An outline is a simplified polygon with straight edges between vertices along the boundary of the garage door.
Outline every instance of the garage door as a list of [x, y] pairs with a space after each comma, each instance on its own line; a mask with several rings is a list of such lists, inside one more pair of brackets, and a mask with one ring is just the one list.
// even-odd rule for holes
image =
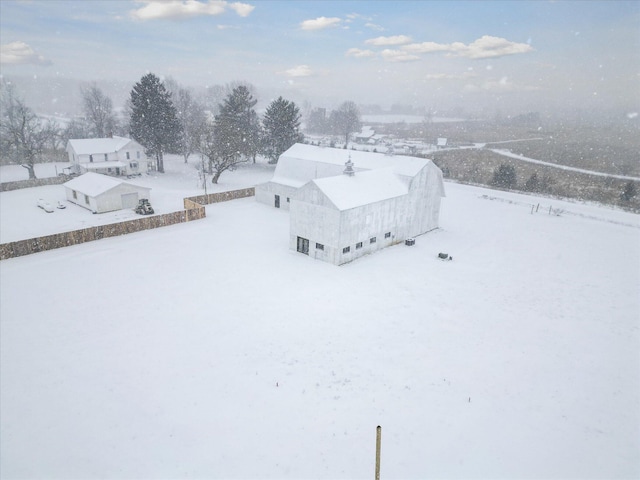
[[128, 194], [123, 194], [121, 195], [122, 203], [122, 207], [123, 209], [134, 208], [137, 206], [138, 202], [138, 194], [136, 193], [126, 193]]

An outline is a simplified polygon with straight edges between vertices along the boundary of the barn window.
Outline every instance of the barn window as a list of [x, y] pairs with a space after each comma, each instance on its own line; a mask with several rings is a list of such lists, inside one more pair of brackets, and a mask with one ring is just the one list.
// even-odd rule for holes
[[348, 246], [349, 247], [344, 247], [343, 250], [343, 254], [349, 253], [350, 251], [350, 247]]
[[308, 255], [309, 251], [309, 240], [301, 237], [297, 237], [297, 251], [304, 254]]
[[290, 199], [288, 196], [286, 199], [287, 204], [288, 203], [290, 203]]
[[85, 202], [87, 205], [91, 202], [89, 202], [89, 198], [88, 195], [85, 194], [84, 196], [85, 198]]
[[77, 192], [74, 190], [72, 190], [72, 194], [74, 199], [77, 199]]
[[324, 250], [324, 245], [319, 243], [316, 243], [316, 249], [320, 250]]
[[391, 232], [387, 232], [386, 234], [385, 232], [385, 239], [388, 238], [392, 237], [391, 236]]
[[89, 155], [89, 161], [92, 162], [93, 162], [93, 155]]
[[370, 240], [370, 244], [376, 243], [377, 240], [376, 237], [371, 237]]
[[363, 244], [363, 242], [359, 242], [357, 243], [356, 244], [356, 249], [358, 249], [362, 248]]

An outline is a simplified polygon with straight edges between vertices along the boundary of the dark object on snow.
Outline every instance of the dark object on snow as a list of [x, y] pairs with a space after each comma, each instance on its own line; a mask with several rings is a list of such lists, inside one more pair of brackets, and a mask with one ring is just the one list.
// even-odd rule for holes
[[416, 245], [415, 244], [415, 239], [411, 238], [405, 240], [405, 245], [410, 246]]
[[446, 260], [453, 260], [453, 257], [448, 255], [447, 253], [439, 253], [438, 256], [439, 259]]
[[152, 214], [155, 212], [154, 211], [148, 200], [149, 199], [140, 199], [138, 205], [135, 209], [135, 213], [145, 215]]

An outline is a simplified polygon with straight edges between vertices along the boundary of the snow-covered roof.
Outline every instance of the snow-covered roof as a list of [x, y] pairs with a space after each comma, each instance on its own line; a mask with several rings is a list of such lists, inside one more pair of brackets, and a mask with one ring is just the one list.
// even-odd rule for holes
[[119, 179], [113, 177], [92, 172], [88, 172], [63, 184], [66, 187], [87, 195], [91, 197], [94, 197], [114, 188], [122, 184], [127, 184], [142, 189], [150, 190], [150, 187], [144, 187]]
[[405, 195], [408, 193], [408, 187], [394, 172], [393, 168], [388, 167], [379, 169], [359, 172], [351, 176], [345, 174], [336, 176], [311, 180], [329, 199], [339, 210], [345, 210]]
[[437, 138], [437, 146], [446, 146], [447, 144], [447, 138], [445, 138], [439, 137], [441, 138]]
[[355, 137], [360, 138], [368, 138], [372, 137], [375, 133], [375, 131], [369, 126], [363, 126], [361, 130], [361, 132], [355, 134]]
[[69, 139], [68, 144], [74, 151], [77, 155], [87, 155], [117, 152], [132, 140], [128, 138], [116, 136], [112, 138], [75, 139]]
[[310, 180], [338, 175], [342, 173], [345, 164], [350, 158], [354, 165], [354, 171], [360, 171], [387, 168], [393, 168], [395, 173], [408, 177], [414, 177], [426, 165], [430, 163], [428, 159], [406, 156], [390, 156], [385, 154], [353, 150], [320, 147], [303, 144], [295, 144], [280, 156], [272, 182], [299, 188]]

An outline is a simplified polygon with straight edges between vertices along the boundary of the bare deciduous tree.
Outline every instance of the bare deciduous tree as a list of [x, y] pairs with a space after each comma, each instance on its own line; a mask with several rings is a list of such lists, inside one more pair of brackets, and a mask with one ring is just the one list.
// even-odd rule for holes
[[29, 178], [35, 180], [35, 164], [51, 141], [58, 133], [55, 127], [55, 123], [49, 122], [42, 122], [30, 108], [20, 99], [16, 96], [13, 88], [7, 88], [2, 95], [0, 125], [0, 137], [2, 141], [2, 152], [28, 170]]
[[81, 89], [83, 100], [83, 109], [91, 134], [98, 138], [104, 138], [110, 136], [113, 132], [116, 126], [116, 122], [111, 99], [104, 94], [100, 88], [94, 83], [93, 83]]

